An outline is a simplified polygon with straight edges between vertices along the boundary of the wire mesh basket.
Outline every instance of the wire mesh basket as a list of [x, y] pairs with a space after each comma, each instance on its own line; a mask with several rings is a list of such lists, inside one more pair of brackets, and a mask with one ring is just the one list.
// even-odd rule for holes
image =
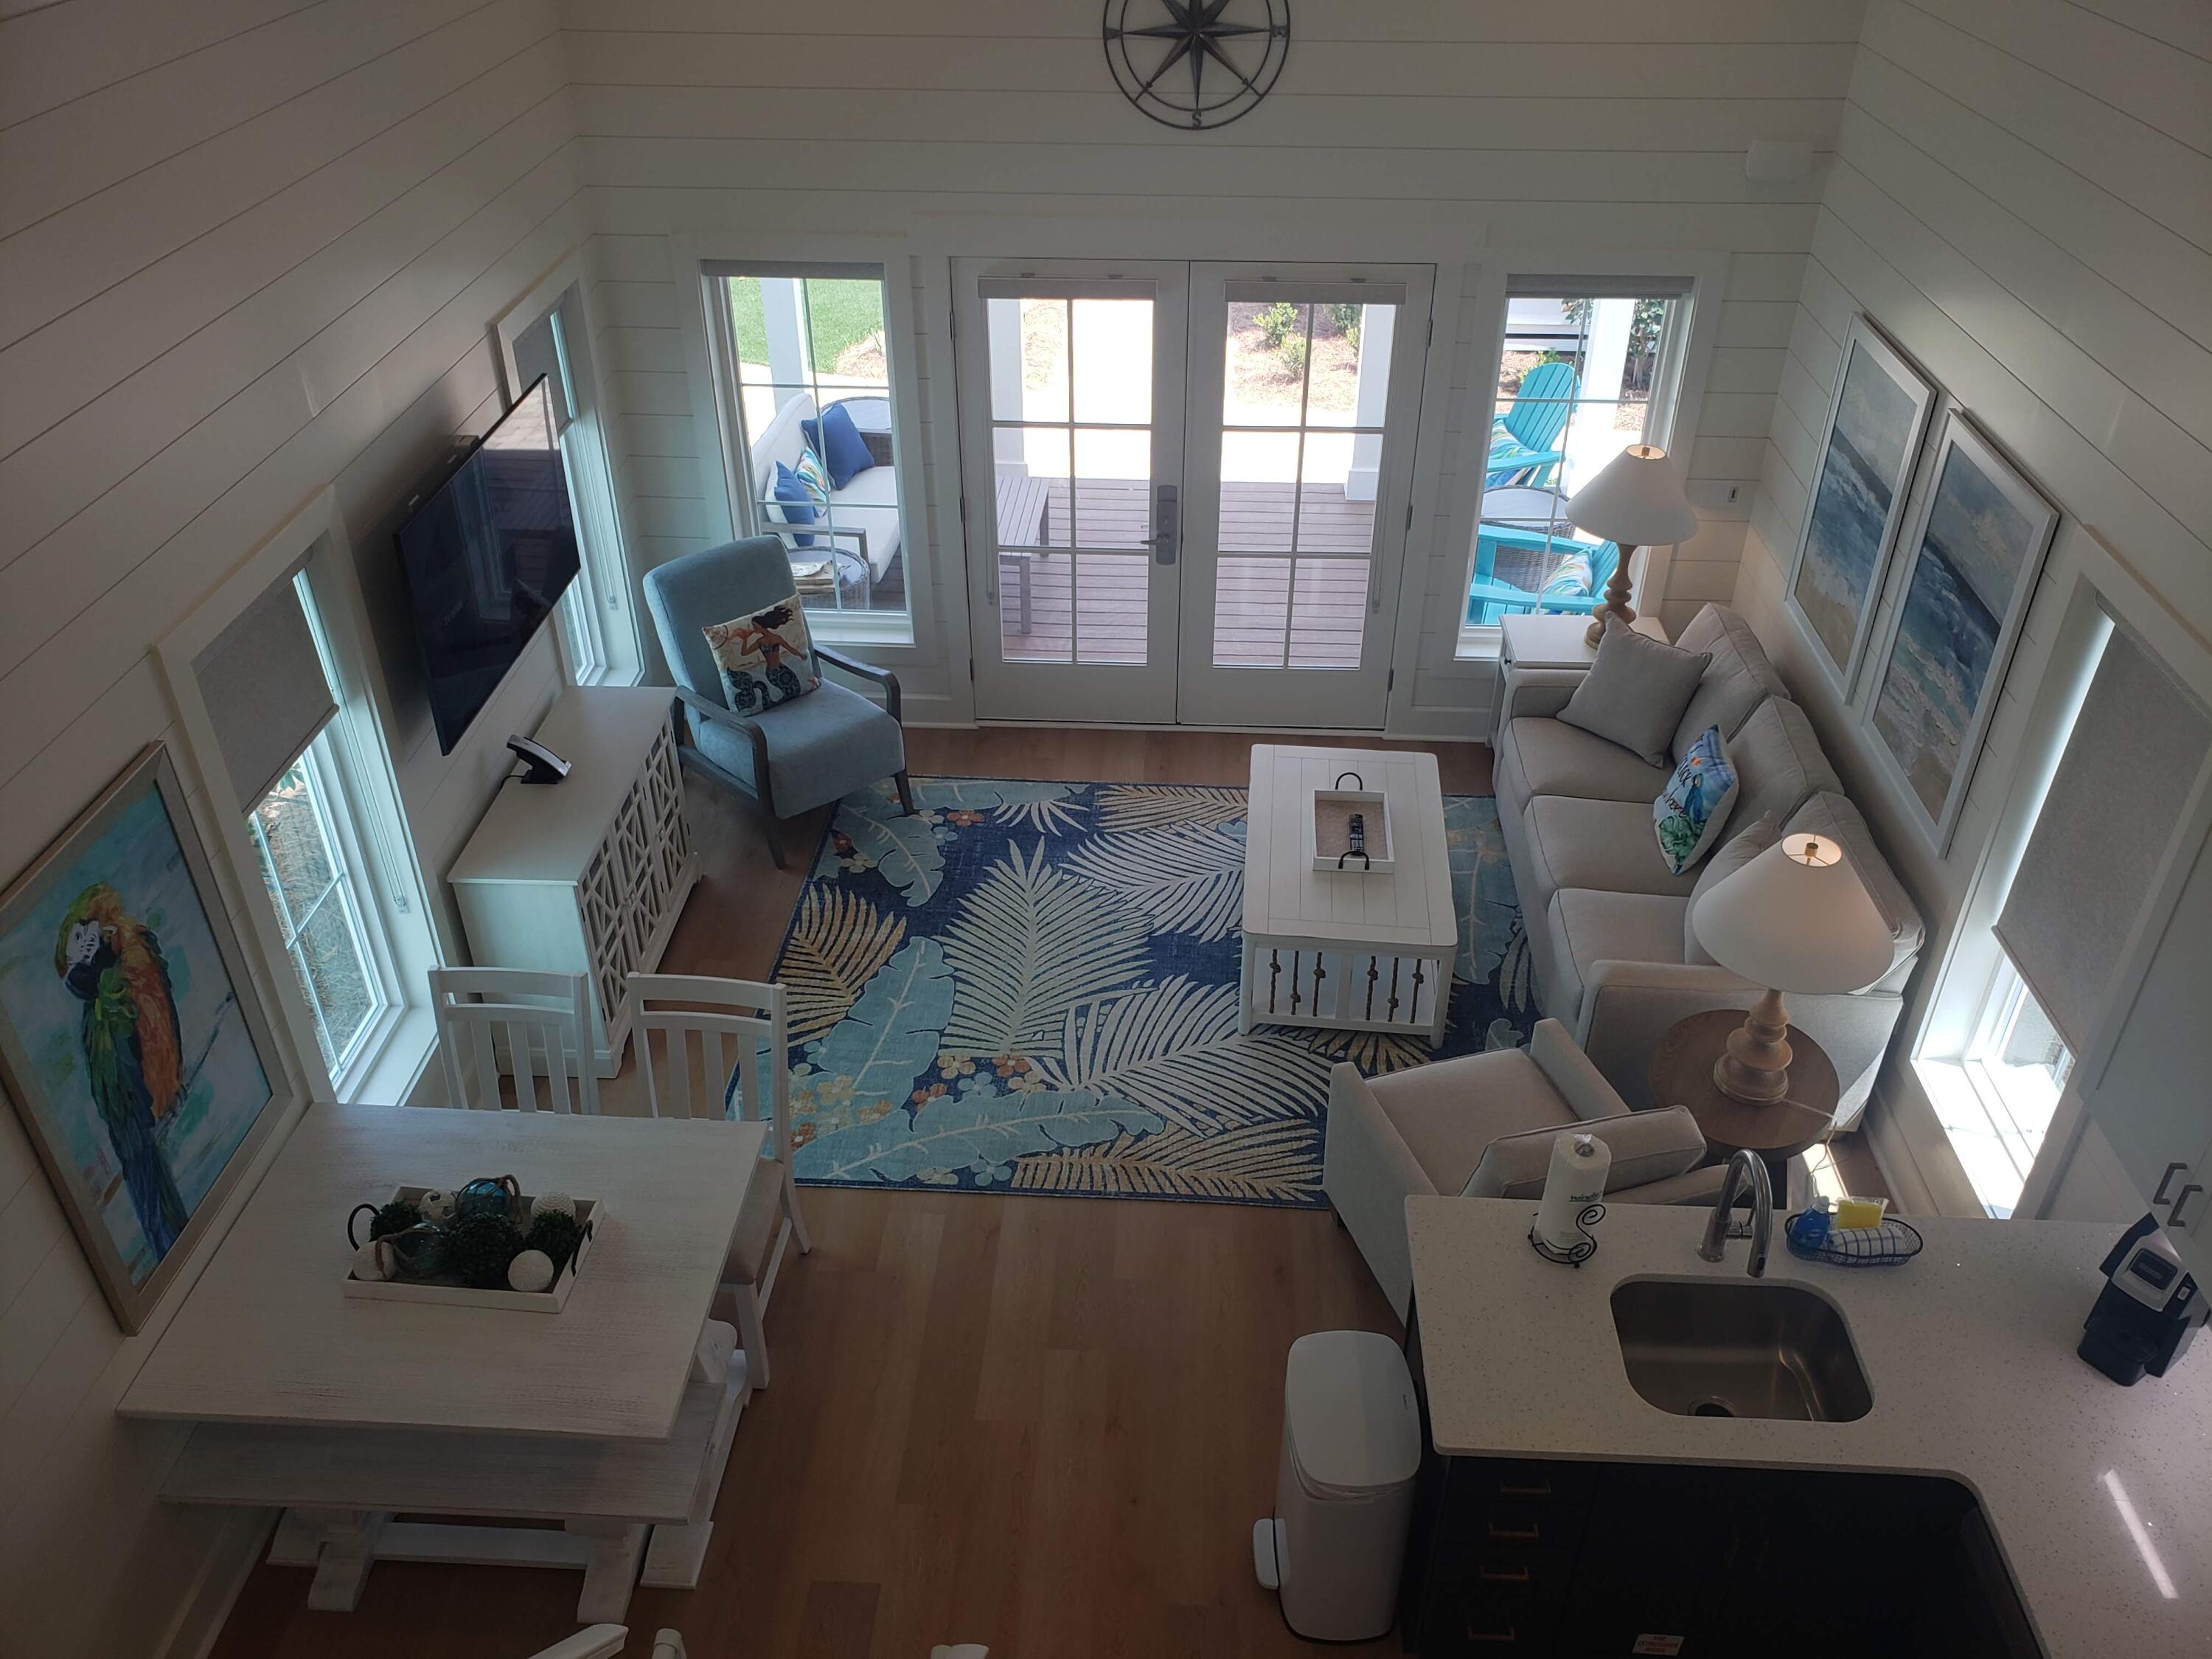
[[1784, 1224], [1785, 1240], [1790, 1253], [1802, 1259], [1850, 1267], [1898, 1266], [1917, 1255], [1923, 1247], [1923, 1237], [1909, 1223], [1890, 1217], [1872, 1228], [1834, 1228], [1832, 1215], [1814, 1208], [1789, 1216]]

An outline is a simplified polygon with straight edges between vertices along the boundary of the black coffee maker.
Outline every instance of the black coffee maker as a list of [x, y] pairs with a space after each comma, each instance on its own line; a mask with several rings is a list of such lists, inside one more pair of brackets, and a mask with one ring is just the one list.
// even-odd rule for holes
[[2145, 1375], [2161, 1376], [2178, 1360], [2212, 1310], [2194, 1278], [2185, 1269], [2151, 1214], [2147, 1214], [2128, 1231], [2100, 1265], [2108, 1279], [2086, 1322], [2077, 1354], [2116, 1382], [2130, 1387]]

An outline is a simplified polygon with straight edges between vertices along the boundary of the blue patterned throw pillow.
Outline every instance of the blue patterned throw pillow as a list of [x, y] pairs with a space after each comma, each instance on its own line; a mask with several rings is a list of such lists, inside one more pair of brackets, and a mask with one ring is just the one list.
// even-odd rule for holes
[[1717, 726], [1708, 727], [1684, 754], [1670, 781], [1655, 803], [1653, 813], [1658, 845], [1671, 872], [1680, 875], [1700, 860], [1718, 841], [1739, 789], [1739, 776], [1728, 757], [1725, 742]]

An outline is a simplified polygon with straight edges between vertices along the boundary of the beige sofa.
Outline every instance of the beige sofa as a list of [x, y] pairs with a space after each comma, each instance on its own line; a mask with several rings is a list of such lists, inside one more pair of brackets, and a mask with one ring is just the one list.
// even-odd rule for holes
[[1674, 734], [1665, 767], [1557, 719], [1583, 671], [1518, 668], [1505, 675], [1497, 725], [1496, 787], [1501, 824], [1527, 929], [1540, 1012], [1560, 1021], [1631, 1108], [1650, 1107], [1647, 1060], [1672, 1024], [1702, 1009], [1747, 1007], [1764, 988], [1690, 957], [1685, 917], [1700, 867], [1674, 876], [1657, 850], [1650, 809], [1682, 751], [1711, 724], [1721, 727], [1741, 784], [1721, 842], [1770, 813], [1782, 830], [1812, 830], [1838, 840], [1861, 875], [1893, 935], [1892, 966], [1875, 985], [1853, 994], [1789, 997], [1792, 1024], [1814, 1036], [1834, 1062], [1841, 1087], [1838, 1122], [1848, 1127], [1863, 1107], [1901, 1010], [1902, 994], [1925, 938], [1923, 921], [1747, 623], [1723, 606], [1707, 605], [1675, 643], [1713, 658]]
[[1539, 1021], [1528, 1047], [1468, 1055], [1367, 1079], [1348, 1062], [1333, 1068], [1324, 1150], [1324, 1191], [1401, 1319], [1406, 1314], [1412, 1279], [1403, 1203], [1407, 1196], [1443, 1194], [1532, 1200], [1540, 1197], [1556, 1135], [1563, 1129], [1587, 1130], [1605, 1140], [1613, 1160], [1606, 1197], [1612, 1203], [1711, 1203], [1725, 1173], [1719, 1164], [1703, 1165], [1706, 1144], [1686, 1108], [1632, 1114], [1555, 1019]]

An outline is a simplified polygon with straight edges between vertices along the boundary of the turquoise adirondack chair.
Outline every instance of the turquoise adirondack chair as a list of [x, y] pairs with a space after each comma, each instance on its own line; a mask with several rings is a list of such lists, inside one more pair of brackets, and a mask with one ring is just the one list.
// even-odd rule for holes
[[1494, 419], [1485, 488], [1492, 488], [1510, 483], [1539, 486], [1550, 482], [1564, 456], [1560, 443], [1578, 383], [1573, 368], [1564, 362], [1538, 364], [1526, 374], [1509, 410]]
[[1466, 619], [1471, 625], [1495, 625], [1503, 616], [1524, 613], [1590, 614], [1602, 601], [1603, 589], [1619, 562], [1620, 549], [1613, 541], [1593, 544], [1551, 538], [1549, 550], [1564, 556], [1540, 591], [1498, 580], [1493, 570], [1500, 547], [1544, 549], [1547, 539], [1542, 533], [1504, 525], [1479, 525], [1475, 574], [1470, 588]]

